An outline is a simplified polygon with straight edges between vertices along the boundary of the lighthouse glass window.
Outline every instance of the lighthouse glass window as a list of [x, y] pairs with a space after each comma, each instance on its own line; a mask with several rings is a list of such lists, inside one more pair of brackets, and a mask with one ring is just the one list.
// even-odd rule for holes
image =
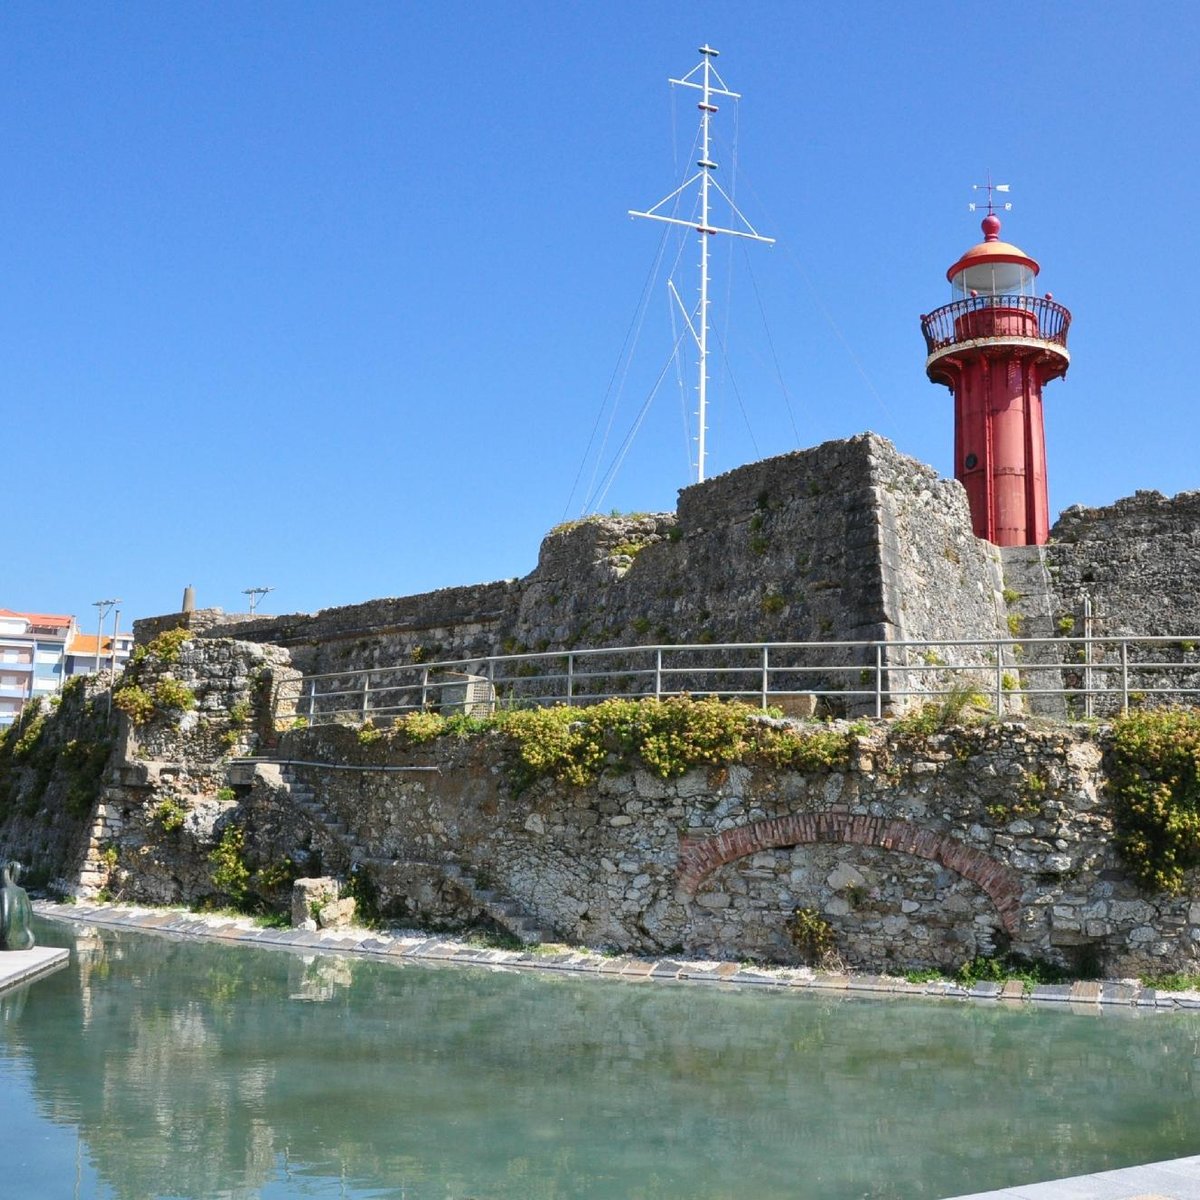
[[986, 262], [968, 267], [954, 276], [952, 282], [954, 299], [965, 298], [973, 294], [983, 296], [1034, 295], [1035, 273], [1031, 268], [1014, 263]]

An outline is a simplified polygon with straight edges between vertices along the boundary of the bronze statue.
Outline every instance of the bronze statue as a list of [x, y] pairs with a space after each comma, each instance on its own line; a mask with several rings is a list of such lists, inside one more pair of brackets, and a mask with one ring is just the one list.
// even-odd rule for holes
[[2, 871], [2, 883], [0, 887], [0, 951], [33, 949], [35, 941], [30, 925], [32, 910], [27, 893], [17, 883], [22, 870], [22, 865], [14, 860], [4, 864]]

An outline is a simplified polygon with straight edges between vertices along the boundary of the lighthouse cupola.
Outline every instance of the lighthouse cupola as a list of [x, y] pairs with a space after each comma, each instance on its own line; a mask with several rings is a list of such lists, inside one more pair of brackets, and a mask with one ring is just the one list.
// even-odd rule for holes
[[1071, 313], [1049, 295], [1035, 295], [1039, 264], [1018, 247], [1000, 239], [1001, 222], [992, 210], [982, 221], [983, 241], [972, 247], [947, 270], [952, 300], [921, 319], [927, 349], [926, 372], [931, 381], [949, 386], [955, 405], [955, 474], [967, 491], [975, 534], [999, 545], [1041, 545], [1048, 537], [1049, 521], [1042, 385], [1066, 374], [1070, 359], [1066, 345]]
[[985, 240], [967, 251], [947, 272], [955, 300], [975, 295], [988, 296], [1010, 295], [1033, 296], [1036, 277], [1040, 269], [1038, 263], [1014, 245], [1000, 240], [1001, 221], [994, 214], [990, 214], [981, 222]]

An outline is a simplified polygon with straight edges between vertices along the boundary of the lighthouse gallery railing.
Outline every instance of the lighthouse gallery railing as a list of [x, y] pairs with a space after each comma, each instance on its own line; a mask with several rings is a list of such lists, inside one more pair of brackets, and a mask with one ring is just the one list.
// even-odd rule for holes
[[1072, 314], [1065, 307], [1048, 298], [1019, 295], [973, 296], [945, 305], [922, 317], [921, 324], [929, 355], [949, 346], [977, 338], [1016, 336], [1032, 338], [1065, 347]]

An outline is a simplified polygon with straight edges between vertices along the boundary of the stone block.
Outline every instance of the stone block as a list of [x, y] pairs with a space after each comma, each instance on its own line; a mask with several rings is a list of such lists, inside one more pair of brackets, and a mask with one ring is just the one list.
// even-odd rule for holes
[[356, 902], [351, 896], [331, 901], [322, 906], [317, 913], [317, 922], [322, 929], [336, 929], [345, 928], [352, 925], [356, 907]]
[[306, 921], [312, 920], [324, 906], [339, 899], [340, 887], [337, 880], [330, 877], [298, 878], [293, 884], [291, 907], [291, 922], [293, 927], [303, 928]]
[[780, 709], [788, 718], [801, 719], [815, 717], [817, 709], [818, 697], [812, 693], [803, 692], [794, 694], [775, 697], [770, 698], [772, 705]]

